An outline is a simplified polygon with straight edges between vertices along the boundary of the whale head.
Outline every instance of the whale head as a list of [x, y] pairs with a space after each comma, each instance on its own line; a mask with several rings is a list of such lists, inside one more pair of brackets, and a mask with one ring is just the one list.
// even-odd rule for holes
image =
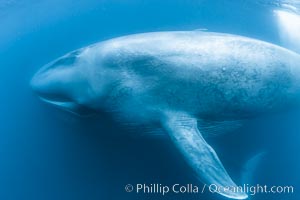
[[[101, 73], [94, 73], [93, 71], [95, 63], [92, 62], [91, 55], [88, 48], [80, 49], [67, 54], [43, 66], [32, 78], [30, 84], [32, 88], [40, 98], [45, 102], [72, 113], [80, 115], [89, 115], [93, 110], [91, 101], [96, 101], [101, 99], [101, 91], [103, 82]], [[93, 85], [97, 85], [97, 87], [93, 87]], [[94, 88], [98, 90], [96, 92]], [[97, 95], [93, 94], [97, 93]]]

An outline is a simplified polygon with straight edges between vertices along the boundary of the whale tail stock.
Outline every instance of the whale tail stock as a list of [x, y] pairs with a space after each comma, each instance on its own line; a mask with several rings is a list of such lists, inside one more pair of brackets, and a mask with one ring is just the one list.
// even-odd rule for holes
[[163, 123], [164, 127], [167, 131], [171, 139], [179, 150], [183, 155], [188, 163], [196, 173], [198, 178], [205, 184], [210, 185], [214, 184], [218, 189], [218, 193], [223, 196], [234, 199], [244, 199], [248, 198], [248, 195], [242, 192], [238, 191], [232, 191], [225, 188], [232, 187], [230, 188], [237, 187], [228, 174], [222, 164], [213, 148], [206, 142], [197, 127], [197, 120], [194, 118], [185, 114], [173, 113], [168, 113]]

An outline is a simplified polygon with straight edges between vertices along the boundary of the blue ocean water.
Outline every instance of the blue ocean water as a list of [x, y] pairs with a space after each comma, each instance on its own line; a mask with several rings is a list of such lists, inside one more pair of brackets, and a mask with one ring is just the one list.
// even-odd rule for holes
[[[209, 31], [231, 33], [259, 39], [297, 50], [299, 25], [298, 11], [300, 7], [298, 1], [228, 0], [86, 0], [84, 1], [56, 0], [0, 0], [0, 72], [1, 76], [0, 83], [0, 200], [50, 200], [57, 199], [71, 200], [159, 199], [223, 199], [219, 196], [210, 194], [192, 194], [144, 195], [124, 192], [125, 184], [148, 183], [159, 183], [169, 185], [176, 183], [201, 185], [170, 142], [167, 137], [129, 137], [124, 130], [103, 114], [92, 118], [78, 118], [42, 103], [31, 90], [29, 82], [33, 74], [44, 64], [72, 50], [106, 39], [129, 34], [145, 32], [205, 29]], [[241, 136], [232, 135], [209, 141], [219, 154], [230, 174], [238, 180], [245, 160], [258, 150], [268, 149], [269, 153], [253, 172], [252, 182], [280, 186], [290, 185], [294, 187], [294, 194], [257, 194], [251, 199], [274, 199], [295, 200], [299, 199], [300, 177], [300, 159], [298, 155], [300, 139], [299, 133], [300, 127], [298, 122], [299, 114], [292, 112], [288, 115], [265, 122], [272, 124], [275, 120], [279, 126], [269, 129], [249, 126]]]

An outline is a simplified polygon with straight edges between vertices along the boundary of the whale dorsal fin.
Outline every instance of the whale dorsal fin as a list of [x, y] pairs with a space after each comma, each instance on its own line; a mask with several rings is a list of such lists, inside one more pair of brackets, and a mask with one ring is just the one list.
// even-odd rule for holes
[[[205, 141], [202, 135], [199, 131], [197, 127], [197, 120], [189, 115], [176, 113], [168, 113], [163, 123], [165, 128], [169, 134], [170, 137], [176, 146], [183, 155], [189, 164], [196, 173], [198, 178], [205, 184], [209, 185], [213, 184], [221, 188], [230, 187], [237, 187], [230, 177], [225, 169], [222, 164], [213, 148]], [[245, 199], [248, 197], [247, 194], [241, 192], [226, 190], [219, 190], [219, 194], [229, 198], [236, 199]]]

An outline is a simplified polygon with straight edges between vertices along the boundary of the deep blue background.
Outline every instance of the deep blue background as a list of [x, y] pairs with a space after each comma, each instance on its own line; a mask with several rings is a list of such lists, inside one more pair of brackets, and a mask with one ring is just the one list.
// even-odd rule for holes
[[[219, 196], [204, 195], [146, 196], [124, 193], [124, 186], [128, 183], [155, 183], [170, 184], [179, 183], [183, 184], [190, 183], [201, 185], [195, 178], [167, 137], [132, 137], [111, 121], [109, 117], [101, 114], [97, 117], [80, 119], [55, 109], [39, 101], [30, 89], [28, 83], [35, 71], [46, 63], [70, 51], [101, 40], [123, 35], [142, 32], [172, 30], [190, 30], [206, 28], [210, 31], [227, 32], [256, 38], [279, 44], [277, 28], [273, 13], [274, 6], [263, 1], [225, 0], [97, 0], [72, 1], [68, 0], [30, 0], [10, 0], [0, 1], [0, 143], [0, 199], [7, 200], [91, 200], [102, 199], [106, 200], [129, 199], [219, 199]], [[257, 148], [268, 146], [271, 153], [263, 161], [253, 177], [254, 181], [271, 184], [294, 185], [295, 195], [257, 195], [252, 199], [299, 199], [298, 189], [300, 185], [299, 170], [299, 129], [282, 127], [282, 129], [267, 130], [256, 132], [255, 137], [246, 136], [257, 130], [250, 127], [240, 136], [225, 137], [211, 142], [232, 175], [238, 179], [241, 162]], [[297, 125], [297, 117], [293, 117], [294, 121], [288, 126]], [[269, 133], [261, 136], [263, 132]]]

